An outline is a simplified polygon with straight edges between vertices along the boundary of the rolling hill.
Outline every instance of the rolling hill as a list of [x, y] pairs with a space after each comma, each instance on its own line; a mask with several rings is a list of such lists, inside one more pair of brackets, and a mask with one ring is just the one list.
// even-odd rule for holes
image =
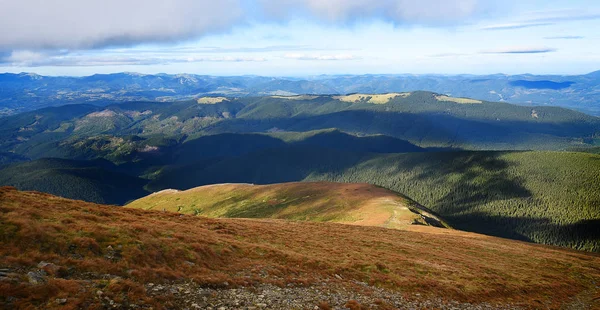
[[[267, 97], [233, 98], [214, 104], [199, 104], [196, 100], [168, 103], [146, 102], [135, 102], [108, 106], [103, 108], [84, 105], [42, 109], [5, 118], [0, 127], [0, 148], [5, 152], [11, 152], [35, 159], [55, 149], [61, 149], [72, 141], [99, 136], [134, 137], [139, 140], [160, 137], [181, 142], [209, 135], [232, 133], [255, 133], [272, 134], [280, 132], [302, 132], [335, 129], [358, 136], [369, 135], [382, 135], [407, 142], [421, 148], [458, 148], [476, 150], [512, 150], [521, 149], [562, 150], [575, 147], [582, 148], [598, 145], [600, 132], [600, 118], [573, 111], [554, 107], [526, 107], [497, 102], [473, 101], [481, 103], [470, 104], [461, 99], [428, 92], [413, 92], [400, 95], [359, 95], [355, 101], [340, 96], [311, 96], [291, 97], [273, 96]], [[375, 103], [370, 102], [374, 96], [379, 96], [388, 100]], [[150, 143], [141, 146], [156, 147]]]
[[594, 254], [491, 237], [452, 230], [422, 226], [415, 232], [364, 226], [257, 219], [212, 219], [169, 212], [112, 207], [64, 199], [41, 193], [24, 192], [0, 187], [0, 270], [0, 307], [16, 309], [33, 308], [149, 308], [264, 307], [289, 308], [310, 306], [325, 309], [332, 307], [369, 308], [544, 308], [598, 308], [598, 292], [600, 257]]
[[261, 151], [241, 156], [201, 162], [193, 164], [166, 168], [147, 186], [153, 191], [167, 188], [186, 189], [202, 185], [228, 182], [262, 184], [301, 181], [326, 181], [374, 184], [404, 194], [437, 213], [453, 227], [463, 230], [516, 239], [565, 246], [583, 250], [600, 251], [600, 191], [600, 156], [586, 153], [554, 152], [438, 152], [395, 154], [377, 154], [355, 153], [326, 148], [295, 146]]
[[430, 211], [407, 198], [393, 192], [367, 184], [351, 184], [320, 182], [303, 182], [268, 185], [236, 184], [218, 184], [199, 187], [185, 191], [167, 190], [161, 191], [129, 203], [126, 207], [148, 210], [161, 210], [218, 218], [262, 218], [341, 223], [368, 226], [377, 226], [389, 228], [403, 228], [415, 224], [447, 227], [446, 223]]
[[[3, 118], [0, 124], [0, 153], [7, 154], [2, 161], [10, 164], [0, 169], [0, 185], [13, 185], [20, 189], [45, 191], [66, 197], [119, 205], [168, 188], [184, 190], [203, 185], [223, 183], [243, 183], [266, 184], [305, 181], [328, 181], [374, 184], [405, 195], [437, 213], [453, 227], [463, 230], [590, 251], [600, 251], [598, 178], [600, 167], [597, 155], [582, 152], [594, 152], [600, 142], [600, 118], [557, 107], [528, 107], [420, 91], [382, 94], [320, 95], [241, 97], [213, 96], [173, 102], [132, 102], [99, 106], [80, 104], [42, 109]], [[582, 151], [578, 153], [545, 151], [569, 149]], [[514, 150], [545, 150], [520, 152]], [[18, 162], [30, 158], [32, 162]], [[54, 167], [61, 160], [61, 167]]]

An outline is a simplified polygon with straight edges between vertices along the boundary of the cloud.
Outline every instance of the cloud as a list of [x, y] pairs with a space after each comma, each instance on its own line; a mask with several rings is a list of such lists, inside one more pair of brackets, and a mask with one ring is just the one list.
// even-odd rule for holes
[[529, 22], [526, 22], [522, 23], [513, 23], [507, 24], [491, 25], [480, 28], [483, 30], [502, 30], [519, 29], [545, 26], [552, 25], [555, 23], [543, 22], [533, 23]]
[[422, 0], [418, 1], [410, 0], [258, 0], [268, 16], [284, 20], [295, 15], [302, 14], [311, 16], [321, 20], [333, 23], [342, 23], [373, 19], [383, 19], [399, 24], [420, 24], [425, 25], [458, 24], [464, 23], [468, 19], [490, 12], [497, 8], [497, 1], [489, 0]]
[[500, 0], [279, 0], [80, 0], [0, 0], [0, 28], [2, 32], [0, 39], [0, 50], [81, 49], [103, 48], [111, 46], [129, 46], [146, 43], [178, 42], [220, 32], [228, 31], [237, 25], [285, 20], [294, 17], [340, 24], [376, 19], [389, 21], [399, 24], [439, 25], [460, 24], [494, 11]]
[[554, 10], [546, 11], [530, 12], [531, 16], [522, 18], [520, 21], [514, 23], [486, 26], [480, 29], [487, 30], [507, 30], [554, 25], [565, 22], [570, 22], [596, 20], [600, 19], [600, 14], [596, 13], [588, 13], [577, 10]]
[[548, 16], [538, 17], [530, 20], [536, 22], [548, 22], [552, 23], [563, 22], [579, 21], [596, 20], [600, 19], [600, 14], [594, 13], [591, 14], [582, 12], [577, 10], [564, 10], [560, 11], [556, 11], [552, 14], [545, 14]]
[[234, 24], [242, 21], [243, 15], [240, 0], [221, 0], [217, 1], [201, 0], [54, 0], [20, 0], [16, 1], [2, 0], [0, 14], [0, 28], [2, 32], [0, 39], [0, 49], [10, 50], [23, 49], [81, 49], [112, 46], [127, 46], [140, 43], [173, 42], [184, 40], [210, 33], [228, 30]]
[[107, 53], [90, 55], [85, 53], [81, 54], [57, 53], [50, 53], [31, 51], [14, 51], [8, 56], [0, 58], [0, 65], [24, 67], [36, 67], [49, 66], [64, 67], [113, 66], [138, 65], [163, 65], [175, 63], [216, 62], [263, 62], [268, 60], [263, 57], [227, 56], [185, 55], [167, 55], [169, 56], [140, 54], [141, 55], [122, 55]]
[[558, 49], [553, 48], [543, 47], [532, 47], [528, 48], [508, 48], [496, 49], [481, 51], [480, 54], [537, 54], [554, 52]]
[[349, 54], [323, 55], [309, 55], [298, 53], [291, 53], [293, 54], [288, 54], [284, 55], [284, 58], [288, 59], [303, 60], [322, 60], [326, 61], [347, 60], [354, 60], [358, 59], [356, 56]]
[[552, 36], [544, 37], [544, 39], [555, 40], [574, 40], [583, 39], [586, 37], [581, 36], [567, 35], [565, 36]]

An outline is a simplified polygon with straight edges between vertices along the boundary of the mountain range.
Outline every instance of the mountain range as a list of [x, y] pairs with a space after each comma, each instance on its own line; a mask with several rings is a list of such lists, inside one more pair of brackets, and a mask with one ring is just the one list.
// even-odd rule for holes
[[316, 76], [297, 78], [251, 76], [226, 77], [185, 74], [170, 75], [166, 74], [149, 75], [134, 73], [99, 74], [82, 77], [42, 76], [32, 73], [10, 74], [0, 74], [0, 116], [13, 114], [45, 107], [76, 103], [87, 103], [103, 106], [117, 102], [136, 101], [174, 101], [194, 99], [204, 96], [219, 96], [236, 97], [303, 94], [337, 94], [405, 92], [425, 90], [456, 97], [470, 97], [490, 101], [499, 101], [531, 106], [561, 106], [598, 116], [600, 115], [600, 70], [586, 75], [533, 75], [529, 74], [515, 75], [496, 74], [492, 75], [350, 75]]

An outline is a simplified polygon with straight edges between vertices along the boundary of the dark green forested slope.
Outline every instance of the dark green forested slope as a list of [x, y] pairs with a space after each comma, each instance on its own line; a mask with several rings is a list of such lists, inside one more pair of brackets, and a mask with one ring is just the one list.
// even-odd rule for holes
[[110, 162], [100, 161], [79, 161], [59, 159], [41, 159], [36, 161], [14, 164], [0, 171], [0, 183], [4, 186], [13, 186], [23, 190], [32, 190], [44, 192], [68, 198], [83, 200], [91, 202], [121, 205], [133, 199], [139, 198], [147, 193], [143, 188], [147, 181], [115, 171], [115, 167]]
[[242, 182], [262, 184], [302, 180], [322, 180], [348, 182], [364, 182], [382, 186], [406, 195], [440, 214], [455, 228], [500, 236], [600, 252], [600, 156], [585, 153], [551, 152], [453, 152], [396, 154], [364, 154], [321, 148], [297, 146], [264, 151], [218, 161], [204, 161], [189, 165], [171, 167], [164, 170], [161, 176], [150, 185], [150, 189], [175, 188], [184, 189], [206, 184], [230, 182]]

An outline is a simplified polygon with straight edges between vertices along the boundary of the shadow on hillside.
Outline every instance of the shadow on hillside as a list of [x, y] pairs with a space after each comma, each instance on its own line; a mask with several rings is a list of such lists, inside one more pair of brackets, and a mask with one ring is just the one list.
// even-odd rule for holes
[[[411, 141], [418, 141], [424, 144], [448, 146], [473, 145], [479, 148], [527, 149], [532, 148], [564, 148], [567, 144], [562, 138], [569, 137], [588, 137], [599, 129], [599, 125], [584, 118], [580, 120], [572, 113], [566, 113], [563, 120], [550, 120], [543, 122], [532, 119], [529, 110], [512, 115], [505, 115], [506, 119], [500, 119], [501, 116], [495, 117], [478, 118], [474, 116], [463, 117], [442, 111], [427, 111], [412, 113], [397, 111], [369, 110], [345, 110], [318, 115], [300, 115], [288, 118], [258, 119], [249, 119], [239, 118], [222, 121], [205, 129], [207, 133], [214, 134], [228, 132], [265, 132], [274, 128], [287, 131], [307, 131], [334, 128], [347, 132], [359, 132], [365, 134], [381, 134]], [[488, 111], [489, 114], [495, 115], [495, 111]]]
[[438, 171], [426, 171], [417, 178], [422, 179], [432, 178], [436, 175], [443, 175], [445, 180], [451, 175], [459, 177], [454, 186], [447, 194], [435, 202], [435, 209], [442, 214], [452, 215], [470, 211], [485, 203], [493, 201], [532, 197], [532, 193], [522, 185], [523, 179], [511, 176], [507, 173], [510, 163], [498, 157], [503, 153], [493, 152], [479, 152], [477, 153], [463, 153], [459, 156], [454, 158], [450, 163], [444, 163], [437, 167]]
[[489, 235], [531, 242], [542, 243], [574, 248], [587, 251], [600, 252], [600, 219], [587, 220], [583, 220], [570, 224], [557, 224], [548, 219], [520, 217], [510, 217], [492, 216], [482, 213], [476, 212], [474, 213], [451, 216], [446, 216], [445, 219], [452, 222], [454, 228]]

